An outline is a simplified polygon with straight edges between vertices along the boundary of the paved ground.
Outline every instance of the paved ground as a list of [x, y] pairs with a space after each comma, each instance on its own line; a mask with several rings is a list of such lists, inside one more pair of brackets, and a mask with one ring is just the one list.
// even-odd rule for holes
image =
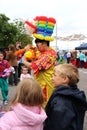
[[[87, 69], [79, 69], [80, 75], [80, 81], [78, 85], [80, 89], [81, 89], [85, 91], [86, 96], [87, 98]], [[84, 123], [84, 129], [82, 130], [87, 130], [87, 111], [86, 113]]]
[[[87, 69], [79, 69], [80, 75], [80, 82], [78, 84], [79, 88], [85, 91], [86, 96], [87, 98]], [[16, 86], [12, 86], [14, 87], [10, 87], [9, 90], [9, 104], [10, 102], [13, 98], [15, 94], [16, 90]], [[86, 113], [84, 123], [84, 129], [82, 130], [87, 130], [87, 111]], [[3, 106], [3, 109], [7, 109], [8, 111], [9, 107], [10, 106]], [[1, 92], [0, 94], [0, 100], [1, 98]]]

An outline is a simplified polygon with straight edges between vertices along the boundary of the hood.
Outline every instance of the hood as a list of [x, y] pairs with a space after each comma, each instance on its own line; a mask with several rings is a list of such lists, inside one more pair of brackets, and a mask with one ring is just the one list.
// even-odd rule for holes
[[[34, 107], [30, 108], [32, 107], [28, 108], [30, 107], [26, 107], [22, 105], [21, 105], [19, 102], [16, 106], [12, 107], [12, 109], [15, 113], [19, 119], [20, 120], [23, 122], [25, 123], [23, 124], [31, 125], [32, 126], [37, 125], [43, 123], [47, 116], [46, 116], [45, 112], [40, 106]], [[36, 111], [38, 111], [39, 108], [39, 113]], [[36, 108], [37, 110], [35, 110]]]
[[57, 88], [56, 89], [53, 94], [53, 95], [57, 96], [55, 95], [61, 95], [65, 96], [65, 97], [70, 99], [71, 100], [77, 105], [78, 105], [80, 110], [81, 109], [87, 110], [87, 104], [86, 97], [84, 91], [78, 89], [77, 86], [77, 85], [69, 87], [65, 86], [61, 86]]

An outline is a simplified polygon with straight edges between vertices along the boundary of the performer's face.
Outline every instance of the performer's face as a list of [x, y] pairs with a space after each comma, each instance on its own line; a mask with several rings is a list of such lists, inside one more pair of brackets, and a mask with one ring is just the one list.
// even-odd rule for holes
[[39, 51], [41, 52], [45, 51], [45, 44], [40, 43], [36, 43], [36, 45]]

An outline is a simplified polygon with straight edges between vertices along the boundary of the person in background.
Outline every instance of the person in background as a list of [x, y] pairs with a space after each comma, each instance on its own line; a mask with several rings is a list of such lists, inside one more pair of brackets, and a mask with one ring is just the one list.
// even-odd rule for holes
[[60, 57], [58, 50], [57, 53], [57, 59], [56, 57], [57, 63], [59, 61]]
[[80, 51], [80, 56], [79, 54], [80, 62], [80, 67], [83, 68], [84, 68], [84, 62], [85, 56], [84, 52]]
[[16, 50], [15, 46], [12, 44], [11, 44], [8, 46], [9, 50], [8, 54], [6, 58], [9, 62], [9, 63], [13, 68], [14, 66], [15, 73], [11, 73], [11, 75], [9, 77], [8, 81], [9, 85], [13, 86], [11, 85], [17, 85], [18, 81], [18, 67], [17, 56], [14, 55], [14, 54]]
[[43, 108], [42, 109], [42, 104], [44, 101], [43, 94], [40, 86], [39, 85], [34, 79], [30, 78], [31, 79], [25, 79], [19, 82], [19, 85], [18, 83], [16, 94], [11, 104], [11, 110], [5, 113], [0, 119], [0, 130], [29, 130], [29, 129], [32, 130], [43, 130], [43, 123], [46, 118], [47, 117], [45, 112]]
[[5, 60], [8, 54], [9, 50], [10, 49], [6, 48], [3, 50], [4, 54], [4, 58]]
[[65, 52], [63, 56], [63, 58], [66, 64], [67, 60], [67, 52]]
[[24, 64], [22, 67], [22, 72], [20, 76], [20, 81], [26, 78], [34, 78], [30, 75], [32, 74], [29, 74], [29, 71], [28, 66], [27, 68]]
[[69, 50], [66, 55], [67, 57], [67, 62], [69, 65], [71, 57], [71, 52]]
[[[22, 62], [22, 58], [23, 54], [21, 53], [17, 55], [18, 67], [18, 78], [20, 78], [22, 65], [23, 65]], [[16, 49], [16, 51], [18, 51], [22, 49], [21, 45], [20, 47], [19, 45]]]
[[3, 102], [6, 106], [8, 103], [8, 94], [9, 88], [8, 87], [7, 78], [10, 74], [11, 70], [10, 72], [10, 65], [7, 60], [4, 60], [4, 55], [2, 51], [0, 51], [0, 86], [3, 99]]
[[80, 51], [78, 49], [76, 57], [76, 65], [79, 69], [80, 57]]
[[48, 102], [45, 109], [46, 110], [47, 118], [45, 121], [44, 126], [44, 130], [83, 130], [83, 125], [84, 121], [85, 111], [87, 111], [87, 104], [86, 97], [84, 91], [80, 90], [77, 85], [77, 84], [79, 81], [79, 73], [77, 67], [71, 64], [60, 64], [54, 68], [54, 74], [52, 80], [55, 87], [55, 89]]

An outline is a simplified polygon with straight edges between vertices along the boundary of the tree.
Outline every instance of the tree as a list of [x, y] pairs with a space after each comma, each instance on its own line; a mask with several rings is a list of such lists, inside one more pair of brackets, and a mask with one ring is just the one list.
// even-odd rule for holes
[[14, 21], [14, 25], [17, 27], [18, 31], [17, 36], [16, 34], [16, 39], [17, 41], [22, 43], [22, 47], [23, 47], [27, 44], [29, 43], [32, 44], [32, 42], [33, 38], [26, 34], [25, 25], [25, 23], [20, 19], [15, 19]]
[[30, 43], [31, 45], [33, 38], [27, 35], [25, 29], [24, 23], [19, 19], [16, 19], [12, 22], [14, 23], [11, 23], [9, 22], [10, 18], [9, 18], [3, 14], [0, 14], [0, 48], [7, 48], [9, 44], [16, 44], [16, 42], [21, 42], [23, 47], [28, 43]]
[[9, 18], [3, 14], [0, 14], [0, 47], [3, 48], [9, 47], [7, 46], [11, 43], [15, 44], [16, 40], [16, 37], [15, 36], [17, 35], [18, 31], [17, 27], [12, 23], [9, 23], [10, 18]]

